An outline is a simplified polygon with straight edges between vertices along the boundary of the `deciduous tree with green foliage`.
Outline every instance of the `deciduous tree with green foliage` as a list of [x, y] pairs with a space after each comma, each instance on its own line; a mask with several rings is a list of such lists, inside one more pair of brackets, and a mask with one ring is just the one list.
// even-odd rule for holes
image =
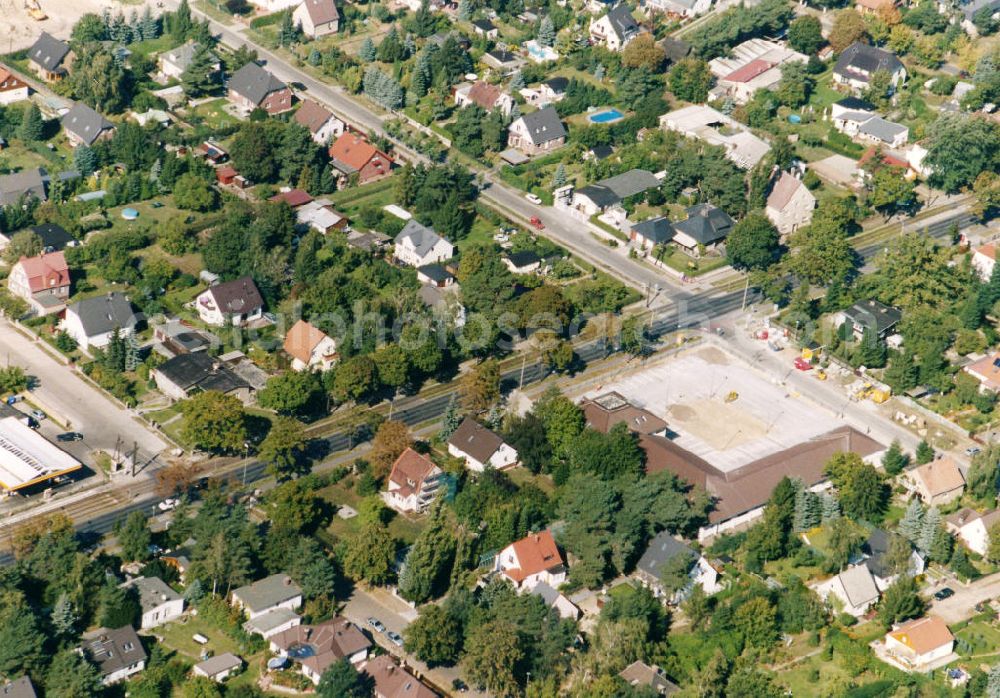
[[515, 671], [524, 656], [516, 627], [505, 619], [497, 619], [481, 625], [473, 630], [467, 639], [465, 645], [464, 667], [467, 675], [471, 681], [484, 685], [491, 693], [499, 698], [513, 698], [522, 692]]
[[432, 667], [439, 665], [451, 666], [458, 661], [462, 647], [462, 629], [456, 618], [448, 611], [436, 604], [429, 604], [421, 609], [418, 617], [405, 630], [405, 648]]
[[392, 580], [396, 551], [395, 542], [385, 526], [377, 522], [369, 522], [356, 535], [348, 539], [344, 551], [343, 563], [345, 572], [355, 580], [362, 580], [374, 585], [388, 584]]
[[788, 40], [791, 47], [796, 50], [807, 55], [815, 54], [825, 42], [822, 33], [822, 26], [820, 20], [811, 14], [798, 17], [792, 21], [788, 28]]
[[726, 250], [728, 259], [733, 267], [742, 271], [752, 271], [766, 269], [776, 261], [780, 254], [779, 234], [776, 228], [762, 212], [753, 211], [737, 223], [726, 240]]
[[864, 520], [877, 523], [883, 514], [888, 500], [889, 491], [875, 467], [864, 462], [858, 454], [851, 452], [835, 454], [826, 465], [825, 470], [838, 492], [840, 505], [844, 514], [854, 520]]
[[366, 698], [372, 694], [372, 682], [369, 676], [358, 671], [348, 658], [343, 658], [334, 662], [324, 671], [316, 688], [316, 695], [320, 698]]
[[886, 589], [878, 606], [877, 616], [880, 621], [887, 628], [896, 623], [918, 617], [923, 614], [926, 604], [919, 594], [919, 590], [914, 578], [907, 575], [900, 575], [895, 582]]
[[270, 429], [259, 446], [258, 455], [267, 466], [268, 473], [279, 480], [308, 472], [308, 462], [306, 458], [306, 439], [303, 424], [292, 417], [279, 416], [274, 420]]
[[181, 428], [182, 438], [196, 447], [207, 451], [235, 453], [242, 450], [247, 437], [244, 409], [242, 403], [234, 396], [210, 390], [198, 394], [180, 403], [183, 419]]

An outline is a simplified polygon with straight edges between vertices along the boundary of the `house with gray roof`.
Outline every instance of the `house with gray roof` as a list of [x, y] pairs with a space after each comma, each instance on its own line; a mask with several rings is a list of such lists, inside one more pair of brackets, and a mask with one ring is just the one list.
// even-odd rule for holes
[[79, 347], [85, 351], [95, 348], [107, 347], [116, 331], [122, 336], [133, 335], [141, 319], [126, 296], [119, 292], [112, 292], [105, 295], [84, 299], [69, 306], [61, 326], [77, 343]]
[[255, 62], [250, 62], [235, 72], [230, 79], [228, 85], [228, 100], [246, 114], [260, 107], [271, 116], [292, 110], [293, 96], [289, 87]]
[[114, 135], [115, 126], [92, 108], [81, 102], [77, 102], [61, 119], [61, 124], [69, 142], [72, 147], [83, 145], [90, 146], [99, 140], [108, 140]]
[[301, 624], [301, 617], [296, 613], [288, 608], [278, 607], [265, 612], [244, 623], [243, 627], [246, 632], [260, 634], [265, 640], [290, 628]]
[[137, 591], [141, 610], [141, 629], [149, 629], [178, 618], [184, 613], [184, 599], [158, 577], [138, 577], [122, 585], [125, 588], [133, 588]]
[[623, 2], [614, 6], [603, 16], [591, 19], [589, 30], [591, 43], [606, 46], [608, 50], [617, 52], [622, 50], [627, 44], [639, 34], [640, 28], [631, 13], [629, 6]]
[[849, 322], [853, 336], [859, 341], [863, 338], [864, 332], [868, 330], [874, 332], [879, 340], [884, 339], [895, 331], [896, 327], [902, 318], [902, 310], [886, 305], [875, 299], [867, 299], [856, 303], [849, 308], [842, 311], [835, 316], [834, 322], [838, 327]]
[[250, 621], [270, 611], [281, 608], [293, 610], [299, 607], [302, 602], [302, 592], [300, 588], [287, 574], [277, 573], [235, 590], [232, 594], [231, 605], [245, 612]]
[[228, 678], [232, 674], [237, 673], [242, 669], [243, 663], [241, 658], [231, 653], [227, 652], [222, 654], [210, 657], [195, 665], [192, 670], [194, 675], [204, 677], [212, 680], [216, 682], [221, 682]]
[[[165, 51], [158, 56], [157, 61], [159, 73], [166, 79], [175, 79], [180, 80], [202, 47], [198, 43], [192, 40], [172, 49]], [[209, 66], [208, 76], [217, 75], [221, 70], [221, 63], [215, 54], [209, 52], [212, 62]]]
[[168, 360], [154, 369], [152, 375], [157, 388], [166, 396], [174, 400], [182, 400], [196, 393], [210, 390], [235, 396], [245, 404], [250, 403], [253, 392], [253, 386], [225, 363], [203, 351], [180, 354]]
[[816, 590], [820, 597], [826, 599], [832, 596], [839, 600], [844, 612], [859, 618], [867, 613], [870, 607], [878, 602], [880, 595], [871, 571], [865, 564], [859, 564], [841, 572], [829, 580], [816, 586]]
[[213, 285], [198, 295], [195, 302], [200, 319], [207, 324], [217, 326], [233, 325], [243, 326], [256, 321], [262, 317], [264, 305], [263, 298], [250, 275]]
[[49, 82], [59, 80], [66, 76], [73, 60], [74, 56], [68, 43], [59, 40], [43, 31], [28, 51], [29, 68], [44, 81]]
[[103, 684], [108, 687], [143, 671], [148, 657], [133, 626], [127, 625], [116, 629], [100, 628], [83, 635], [81, 650], [88, 660], [97, 666]]
[[[890, 550], [892, 540], [890, 536], [885, 530], [876, 528], [872, 530], [868, 538], [862, 545], [862, 553], [864, 557], [864, 563], [872, 573], [876, 586], [882, 593], [897, 579], [898, 575], [892, 564]], [[911, 551], [907, 573], [912, 576], [923, 574], [926, 567], [926, 559], [907, 541]]]
[[643, 0], [640, 5], [649, 12], [659, 12], [679, 18], [691, 18], [705, 13], [712, 7], [712, 0]]
[[658, 216], [631, 225], [629, 234], [630, 238], [640, 249], [651, 250], [660, 245], [668, 243], [674, 238], [675, 232], [672, 222], [665, 216]]
[[885, 119], [879, 116], [873, 116], [861, 124], [858, 129], [858, 138], [878, 145], [882, 145], [892, 148], [899, 148], [907, 143], [909, 132], [908, 127]]
[[580, 618], [581, 613], [580, 609], [568, 598], [546, 582], [540, 582], [530, 589], [529, 593], [539, 597], [547, 607], [555, 610], [561, 618], [567, 619], [575, 621]]
[[430, 264], [442, 262], [453, 257], [455, 252], [455, 246], [432, 229], [421, 224], [414, 219], [410, 219], [395, 238], [394, 256], [398, 262], [415, 267], [423, 267]]
[[[719, 570], [702, 556], [681, 541], [675, 538], [668, 531], [663, 531], [653, 538], [636, 566], [634, 577], [652, 591], [654, 595], [671, 603], [676, 603], [685, 598], [696, 583], [708, 594], [714, 594], [722, 588], [718, 580]], [[689, 582], [681, 589], [671, 589], [665, 586], [662, 579], [663, 571], [673, 566], [679, 556], [687, 559]]]
[[23, 170], [10, 174], [0, 175], [0, 205], [4, 206], [17, 204], [22, 198], [32, 196], [43, 202], [47, 199], [47, 184], [50, 178], [43, 168], [37, 167]]
[[731, 231], [735, 223], [731, 217], [723, 210], [709, 203], [703, 203], [687, 208], [687, 219], [674, 223], [675, 233], [673, 242], [690, 253], [697, 253], [701, 247], [712, 248], [722, 243]]
[[564, 145], [567, 133], [554, 107], [548, 106], [542, 109], [522, 116], [513, 122], [508, 128], [508, 145], [519, 150], [526, 155], [531, 156], [552, 151]]
[[640, 169], [633, 169], [620, 174], [580, 188], [574, 191], [572, 205], [589, 217], [619, 204], [626, 199], [656, 188], [660, 186], [660, 180], [649, 171]]
[[834, 80], [856, 92], [860, 92], [867, 88], [872, 76], [881, 70], [889, 75], [891, 84], [894, 88], [906, 79], [906, 69], [897, 56], [892, 52], [860, 42], [855, 42], [840, 53], [833, 70]]

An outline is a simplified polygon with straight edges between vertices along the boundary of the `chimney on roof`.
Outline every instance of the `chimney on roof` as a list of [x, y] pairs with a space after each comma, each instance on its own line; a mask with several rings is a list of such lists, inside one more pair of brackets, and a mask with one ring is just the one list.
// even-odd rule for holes
[[292, 581], [290, 577], [286, 576], [283, 578], [283, 582], [285, 586], [291, 586]]

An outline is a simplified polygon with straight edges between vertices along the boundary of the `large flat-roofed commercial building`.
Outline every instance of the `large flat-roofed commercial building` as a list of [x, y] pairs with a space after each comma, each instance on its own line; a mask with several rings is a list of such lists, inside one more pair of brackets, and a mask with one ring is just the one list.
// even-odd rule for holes
[[0, 417], [0, 490], [11, 492], [78, 470], [82, 467], [81, 463], [73, 457], [44, 438], [15, 417]]

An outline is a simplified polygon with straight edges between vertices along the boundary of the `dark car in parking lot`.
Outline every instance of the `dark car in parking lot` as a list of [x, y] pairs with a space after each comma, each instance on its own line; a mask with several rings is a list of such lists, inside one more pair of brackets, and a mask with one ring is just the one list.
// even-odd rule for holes
[[63, 442], [74, 442], [83, 440], [83, 435], [78, 432], [68, 432], [60, 434], [56, 437], [58, 441]]
[[955, 592], [949, 587], [944, 587], [938, 591], [934, 594], [934, 598], [939, 601], [944, 600], [953, 596]]

